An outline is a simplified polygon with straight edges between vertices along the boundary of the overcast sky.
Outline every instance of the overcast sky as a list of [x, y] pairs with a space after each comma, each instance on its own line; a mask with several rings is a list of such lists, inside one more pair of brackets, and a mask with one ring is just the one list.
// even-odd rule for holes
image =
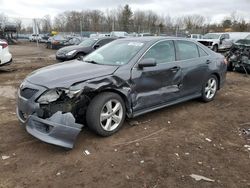
[[247, 20], [250, 21], [250, 0], [0, 0], [0, 13], [3, 13], [10, 17], [29, 18], [40, 18], [49, 13], [52, 17], [61, 12], [68, 10], [96, 9], [105, 11], [107, 9], [117, 8], [120, 5], [124, 6], [125, 4], [129, 4], [133, 10], [150, 10], [154, 11], [160, 15], [180, 16], [188, 14], [199, 14], [205, 16], [209, 16], [211, 22], [220, 22], [221, 20], [235, 11]]

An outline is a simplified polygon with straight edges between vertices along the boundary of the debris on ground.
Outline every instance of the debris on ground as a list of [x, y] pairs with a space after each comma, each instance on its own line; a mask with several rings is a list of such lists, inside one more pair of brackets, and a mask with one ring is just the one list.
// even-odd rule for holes
[[204, 180], [205, 181], [214, 182], [215, 180], [202, 176], [201, 175], [191, 174], [190, 177], [191, 177], [197, 181]]
[[10, 158], [10, 156], [3, 155], [2, 158], [2, 160], [5, 160]]
[[140, 163], [143, 164], [144, 162], [144, 160], [141, 160]]
[[247, 136], [250, 136], [250, 128], [248, 129], [242, 129], [242, 133]]
[[134, 140], [122, 143], [115, 144], [114, 146], [125, 145], [131, 144], [132, 143], [136, 143], [136, 146], [139, 146], [139, 143], [137, 142], [143, 141], [149, 139], [153, 139], [149, 137], [151, 137], [155, 135], [160, 133], [161, 132], [165, 131], [165, 128], [163, 128], [161, 129], [156, 131], [148, 135]]
[[145, 124], [151, 122], [151, 119], [148, 120], [139, 122], [140, 121], [132, 120], [127, 123], [132, 126], [136, 126], [140, 124]]
[[57, 172], [56, 176], [60, 176], [62, 174], [59, 172]]
[[211, 142], [212, 142], [212, 140], [208, 138], [205, 138], [206, 141]]
[[86, 155], [90, 155], [90, 152], [88, 150], [84, 150], [83, 154], [84, 153]]
[[177, 153], [174, 154], [179, 158], [179, 154]]
[[244, 145], [245, 148], [248, 148], [246, 149], [250, 151], [250, 145]]
[[139, 125], [139, 122], [137, 121], [129, 121], [128, 123], [130, 124], [128, 125], [135, 126]]

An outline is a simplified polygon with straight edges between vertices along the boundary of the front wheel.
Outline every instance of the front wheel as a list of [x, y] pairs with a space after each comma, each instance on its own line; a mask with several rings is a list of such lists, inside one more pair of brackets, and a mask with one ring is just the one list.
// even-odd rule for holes
[[88, 127], [93, 130], [93, 131], [99, 135], [104, 136], [109, 136], [113, 134], [119, 130], [122, 126], [124, 121], [126, 112], [125, 105], [122, 98], [117, 94], [116, 93], [108, 92], [103, 92], [105, 93], [101, 93], [92, 99], [87, 110], [86, 117]]
[[202, 100], [205, 102], [209, 102], [213, 100], [217, 92], [218, 88], [218, 80], [216, 76], [215, 75], [211, 75], [204, 84], [202, 90]]

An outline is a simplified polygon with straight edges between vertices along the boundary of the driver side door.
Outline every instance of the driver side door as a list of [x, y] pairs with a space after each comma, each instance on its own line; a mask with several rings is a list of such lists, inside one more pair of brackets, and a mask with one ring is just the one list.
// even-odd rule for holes
[[132, 103], [134, 111], [138, 111], [159, 106], [165, 103], [173, 100], [178, 97], [182, 80], [182, 73], [180, 68], [176, 60], [176, 53], [173, 40], [165, 40], [157, 43], [151, 46], [147, 52], [143, 55], [141, 59], [147, 59], [152, 58], [156, 60], [156, 66], [139, 68], [140, 67], [136, 66], [132, 69], [131, 77], [132, 87]]

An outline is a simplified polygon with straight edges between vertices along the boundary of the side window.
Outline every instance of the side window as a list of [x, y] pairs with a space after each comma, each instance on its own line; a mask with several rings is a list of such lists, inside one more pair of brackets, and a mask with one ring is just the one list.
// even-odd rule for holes
[[112, 41], [114, 39], [110, 40], [112, 39], [102, 39], [104, 40], [100, 40], [97, 44], [101, 46], [102, 46]]
[[157, 64], [169, 62], [171, 62], [175, 61], [175, 49], [173, 41], [169, 41], [171, 40], [167, 41], [163, 41], [156, 44], [147, 51], [143, 58], [145, 59], [148, 58], [154, 58], [156, 60]]
[[199, 56], [197, 45], [195, 43], [188, 41], [184, 41], [178, 40], [176, 41], [178, 52], [179, 52], [178, 56], [179, 54], [179, 60], [185, 60], [189, 59], [198, 58]]
[[200, 57], [208, 56], [208, 55], [202, 48], [198, 46], [198, 50], [199, 50]]

